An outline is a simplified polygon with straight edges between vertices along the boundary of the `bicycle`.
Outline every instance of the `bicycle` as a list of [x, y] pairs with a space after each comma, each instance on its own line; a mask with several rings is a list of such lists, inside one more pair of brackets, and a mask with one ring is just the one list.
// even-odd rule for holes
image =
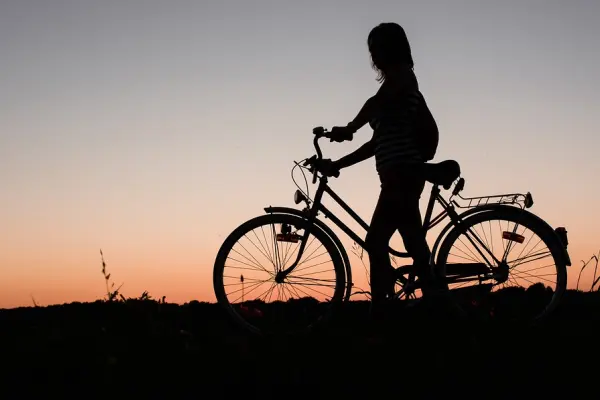
[[[275, 325], [298, 326], [296, 333], [308, 333], [328, 321], [341, 304], [350, 300], [353, 288], [352, 271], [348, 255], [338, 236], [319, 218], [320, 212], [364, 249], [365, 241], [322, 204], [323, 195], [327, 194], [367, 231], [369, 225], [328, 186], [328, 177], [315, 167], [323, 156], [318, 141], [327, 137], [327, 131], [320, 126], [313, 130], [316, 154], [299, 162], [293, 161], [292, 178], [298, 189], [294, 194], [294, 204], [305, 203], [304, 209], [278, 206], [264, 207], [265, 214], [255, 217], [238, 226], [224, 241], [216, 256], [213, 273], [213, 284], [217, 301], [239, 327], [258, 335], [276, 333]], [[465, 182], [461, 175], [459, 164], [452, 159], [436, 163], [425, 163], [424, 170], [426, 179], [432, 186], [423, 223], [427, 232], [447, 218], [451, 219], [437, 236], [431, 249], [431, 267], [443, 284], [447, 299], [461, 315], [480, 318], [526, 319], [530, 323], [541, 322], [556, 308], [566, 288], [566, 267], [571, 265], [569, 254], [567, 232], [564, 227], [553, 229], [549, 224], [528, 210], [534, 204], [531, 192], [475, 197], [461, 197]], [[553, 259], [557, 278], [554, 290], [539, 282], [524, 290], [506, 288], [510, 272], [520, 265], [540, 260], [549, 255]], [[396, 267], [397, 291], [393, 297], [397, 300], [416, 300], [420, 287], [413, 264]], [[326, 271], [309, 272], [305, 271], [325, 264], [321, 262], [308, 266], [304, 264], [325, 254], [329, 255], [333, 268], [327, 279], [319, 280], [311, 275]], [[531, 239], [525, 243], [525, 230], [529, 230], [541, 239], [532, 250], [540, 243], [547, 245], [548, 251], [522, 256]], [[496, 220], [501, 231], [502, 259], [494, 256], [494, 244], [487, 236]], [[234, 250], [236, 244], [249, 237], [256, 227], [262, 231], [252, 237], [265, 239], [265, 244], [241, 246], [240, 251]], [[477, 249], [457, 255], [452, 253], [453, 245], [467, 241]], [[310, 197], [304, 169], [312, 173], [312, 183], [319, 181], [314, 198]], [[294, 180], [293, 171], [300, 167], [306, 183], [306, 193]], [[264, 284], [268, 287], [256, 300], [246, 301], [246, 297]], [[532, 316], [527, 312], [542, 300], [549, 300], [549, 304]], [[317, 239], [326, 251], [315, 257], [316, 250], [307, 251]], [[249, 271], [267, 273], [267, 280], [248, 278]], [[312, 288], [319, 283], [333, 291], [330, 297]], [[227, 286], [236, 286], [237, 299], [230, 300], [225, 290]], [[390, 255], [401, 258], [410, 258], [409, 254], [389, 247]], [[518, 257], [509, 261], [507, 256], [518, 246], [522, 247]], [[449, 262], [451, 255], [474, 262]], [[257, 258], [268, 259], [269, 269], [259, 265]], [[440, 186], [445, 190], [453, 189], [447, 201], [442, 195]], [[225, 274], [225, 268], [241, 271], [239, 276]], [[271, 241], [267, 240], [264, 225], [271, 225]], [[435, 203], [442, 206], [442, 211], [432, 218]], [[499, 292], [491, 293], [496, 285], [503, 285], [504, 297]], [[540, 267], [521, 272], [521, 277], [528, 276]], [[299, 284], [303, 288], [287, 289], [284, 284]], [[475, 224], [488, 224], [482, 231], [476, 231]], [[517, 317], [509, 316], [509, 311], [518, 309]], [[505, 300], [508, 295], [517, 303], [512, 305]], [[236, 266], [226, 265], [228, 259], [240, 264]], [[297, 252], [290, 252], [290, 247], [298, 243]], [[472, 288], [461, 287], [467, 283], [476, 283]], [[500, 219], [507, 220], [506, 229], [500, 223]], [[247, 249], [257, 250], [256, 258]], [[276, 291], [277, 299], [268, 305]], [[292, 272], [303, 272], [295, 277]], [[309, 258], [300, 261], [306, 253]], [[467, 204], [458, 204], [457, 199]], [[322, 310], [324, 315], [315, 315]]]

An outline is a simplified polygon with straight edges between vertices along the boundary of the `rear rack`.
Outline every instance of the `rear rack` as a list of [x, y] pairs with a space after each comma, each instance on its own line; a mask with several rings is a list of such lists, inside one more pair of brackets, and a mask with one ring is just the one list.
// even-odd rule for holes
[[466, 203], [461, 205], [454, 199], [451, 201], [459, 208], [473, 208], [490, 204], [506, 204], [517, 205], [522, 208], [530, 208], [533, 204], [532, 193], [528, 192], [525, 194], [516, 193], [510, 194], [506, 194], [475, 197], [463, 197], [459, 194], [456, 196]]
[[[530, 208], [533, 204], [533, 200], [530, 191], [525, 194], [518, 193], [473, 197], [461, 197], [460, 192], [464, 189], [465, 183], [465, 179], [461, 177], [456, 182], [449, 201], [459, 208], [474, 208], [491, 204], [506, 204], [517, 205], [522, 208]], [[455, 197], [456, 197], [467, 203], [462, 205], [456, 202]]]

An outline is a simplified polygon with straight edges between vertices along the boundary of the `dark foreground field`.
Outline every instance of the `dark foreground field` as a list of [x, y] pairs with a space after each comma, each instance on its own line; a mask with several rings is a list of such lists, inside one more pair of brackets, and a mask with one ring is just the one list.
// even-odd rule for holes
[[544, 326], [535, 328], [468, 327], [416, 310], [401, 312], [394, 316], [394, 324], [380, 341], [370, 341], [363, 331], [367, 304], [358, 302], [347, 305], [343, 316], [332, 329], [311, 338], [280, 341], [251, 339], [235, 331], [218, 305], [194, 302], [184, 305], [162, 304], [151, 301], [76, 303], [58, 306], [0, 310], [2, 371], [1, 399], [34, 398], [164, 398], [312, 398], [442, 398], [597, 398], [600, 394], [600, 372], [596, 366], [600, 358], [600, 293], [567, 292], [561, 307]]

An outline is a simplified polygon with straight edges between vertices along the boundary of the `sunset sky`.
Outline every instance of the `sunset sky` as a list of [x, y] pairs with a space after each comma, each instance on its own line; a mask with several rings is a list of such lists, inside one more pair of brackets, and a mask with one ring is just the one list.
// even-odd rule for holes
[[[0, 3], [0, 176], [2, 188], [0, 199], [0, 307], [42, 305], [99, 299], [105, 294], [99, 250], [103, 250], [109, 271], [126, 296], [138, 296], [145, 290], [170, 302], [213, 301], [212, 271], [215, 255], [224, 238], [241, 223], [261, 213], [266, 205], [293, 205], [294, 184], [289, 173], [294, 161], [313, 155], [311, 128], [346, 124], [378, 88], [365, 41], [371, 28], [382, 21], [394, 21], [404, 26], [413, 49], [416, 77], [440, 128], [440, 143], [435, 161], [452, 158], [460, 162], [466, 182], [464, 196], [531, 191], [535, 202], [532, 211], [553, 225], [568, 228], [573, 266], [569, 271], [569, 287], [574, 287], [581, 262], [600, 250], [599, 122], [600, 110], [600, 2], [594, 0], [368, 1], [89, 0], [5, 0]], [[373, 159], [344, 171], [330, 185], [368, 221], [380, 190]], [[324, 155], [337, 159], [371, 138], [368, 125], [349, 144], [323, 143]], [[364, 285], [365, 272], [351, 253], [357, 285]], [[581, 279], [588, 289], [592, 270]], [[350, 252], [351, 240], [342, 237]]]

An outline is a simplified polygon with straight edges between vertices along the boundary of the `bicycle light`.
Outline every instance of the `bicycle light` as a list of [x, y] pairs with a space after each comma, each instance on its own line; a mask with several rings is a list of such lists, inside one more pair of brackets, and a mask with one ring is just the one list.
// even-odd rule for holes
[[524, 204], [526, 208], [530, 208], [533, 204], [533, 200], [532, 196], [530, 192], [528, 192], [525, 197], [525, 199]]
[[299, 190], [296, 190], [294, 194], [294, 202], [295, 204], [299, 204], [304, 201], [305, 203], [307, 200], [307, 199], [305, 195]]

